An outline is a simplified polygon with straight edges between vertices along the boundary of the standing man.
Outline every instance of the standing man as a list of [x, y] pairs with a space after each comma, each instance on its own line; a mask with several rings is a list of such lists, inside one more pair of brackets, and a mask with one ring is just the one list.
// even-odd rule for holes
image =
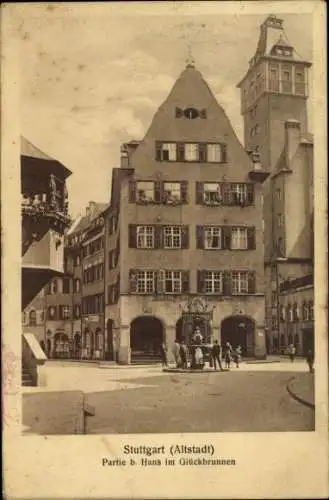
[[221, 348], [216, 339], [212, 347], [211, 354], [213, 361], [215, 371], [216, 369], [216, 362], [217, 360], [218, 364], [220, 371], [224, 371], [223, 370], [221, 362]]
[[309, 371], [310, 373], [314, 373], [314, 355], [312, 350], [308, 350], [306, 357], [306, 360], [309, 367]]

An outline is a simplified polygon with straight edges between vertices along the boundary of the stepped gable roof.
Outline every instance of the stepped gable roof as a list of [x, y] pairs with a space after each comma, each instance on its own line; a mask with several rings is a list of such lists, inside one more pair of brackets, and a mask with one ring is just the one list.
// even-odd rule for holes
[[[222, 142], [228, 145], [228, 160], [232, 154], [235, 160], [250, 164], [251, 161], [241, 144], [223, 108], [218, 102], [200, 72], [194, 66], [188, 65], [179, 76], [172, 88], [167, 98], [158, 109], [145, 136], [143, 141], [132, 155], [133, 161], [143, 158], [152, 152], [146, 153], [147, 143], [155, 140], [173, 142], [179, 140], [187, 142]], [[194, 108], [199, 111], [203, 110], [207, 113], [205, 119], [199, 117], [194, 119], [177, 118], [175, 114], [176, 108], [183, 110], [189, 108]], [[154, 150], [154, 142], [151, 149]]]

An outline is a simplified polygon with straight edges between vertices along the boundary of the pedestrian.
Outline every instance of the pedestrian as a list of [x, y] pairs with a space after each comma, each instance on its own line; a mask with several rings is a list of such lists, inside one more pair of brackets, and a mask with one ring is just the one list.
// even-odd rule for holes
[[224, 371], [223, 370], [221, 362], [221, 348], [217, 340], [215, 340], [211, 350], [211, 356], [213, 361], [214, 369], [214, 370], [218, 369], [216, 367], [216, 362], [218, 362], [218, 364], [220, 371]]
[[230, 368], [231, 359], [232, 355], [232, 348], [229, 342], [227, 342], [225, 346], [224, 355], [225, 362], [226, 368], [227, 369], [229, 370]]
[[294, 345], [292, 344], [290, 344], [289, 349], [289, 357], [292, 363], [293, 362], [294, 362], [296, 354], [296, 349]]
[[312, 350], [308, 350], [306, 357], [306, 360], [309, 367], [309, 371], [310, 373], [314, 373], [314, 355]]
[[241, 361], [241, 359], [242, 349], [240, 345], [239, 344], [235, 350], [235, 363], [237, 368], [239, 368], [239, 364]]
[[161, 356], [162, 364], [163, 367], [167, 367], [168, 365], [167, 351], [167, 347], [166, 347], [165, 343], [162, 343], [160, 347], [160, 352]]
[[179, 368], [181, 364], [180, 351], [180, 346], [177, 339], [176, 339], [173, 345], [172, 352], [174, 357], [175, 363], [177, 368]]
[[187, 347], [184, 342], [183, 340], [180, 345], [179, 355], [180, 355], [181, 362], [181, 366], [183, 369], [187, 369]]

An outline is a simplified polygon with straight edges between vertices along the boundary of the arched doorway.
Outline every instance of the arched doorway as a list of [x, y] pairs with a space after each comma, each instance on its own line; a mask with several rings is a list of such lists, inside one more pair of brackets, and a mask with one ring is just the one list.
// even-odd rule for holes
[[110, 318], [107, 322], [107, 331], [106, 346], [105, 359], [109, 361], [113, 361], [114, 360], [114, 356], [113, 335], [113, 331], [114, 321]]
[[254, 321], [250, 318], [245, 316], [231, 316], [224, 319], [221, 324], [221, 341], [222, 347], [227, 341], [232, 345], [233, 349], [240, 345], [242, 349], [242, 356], [250, 356], [254, 355], [254, 343], [255, 325]]
[[160, 347], [164, 339], [164, 330], [162, 322], [158, 318], [151, 316], [141, 316], [136, 318], [131, 322], [130, 329], [131, 362], [141, 362], [146, 363], [157, 362], [161, 359], [160, 352]]

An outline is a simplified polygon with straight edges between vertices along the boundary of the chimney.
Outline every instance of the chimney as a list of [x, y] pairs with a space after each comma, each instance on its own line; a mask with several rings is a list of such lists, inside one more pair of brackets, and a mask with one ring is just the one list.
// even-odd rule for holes
[[89, 204], [89, 209], [90, 217], [93, 218], [95, 214], [96, 210], [96, 203], [94, 201], [90, 201]]
[[120, 149], [121, 156], [120, 157], [120, 167], [123, 168], [129, 168], [129, 160], [128, 149], [127, 144], [123, 144]]
[[301, 124], [298, 120], [290, 119], [285, 122], [285, 141], [286, 155], [288, 162], [288, 169], [289, 167], [290, 162], [295, 155], [300, 145], [301, 135]]

